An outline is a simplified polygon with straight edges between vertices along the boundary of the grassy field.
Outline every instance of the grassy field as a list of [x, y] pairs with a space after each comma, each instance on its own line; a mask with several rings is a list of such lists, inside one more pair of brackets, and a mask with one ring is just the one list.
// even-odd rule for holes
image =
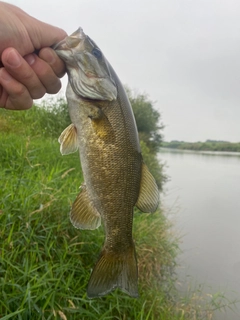
[[86, 287], [92, 269], [100, 252], [104, 239], [104, 232], [102, 228], [94, 231], [83, 231], [75, 229], [70, 223], [68, 215], [71, 204], [75, 199], [82, 181], [82, 175], [78, 153], [61, 157], [57, 137], [67, 124], [67, 117], [61, 117], [61, 110], [56, 114], [54, 107], [51, 111], [35, 107], [28, 111], [16, 112], [1, 110], [0, 117], [0, 196], [1, 200], [0, 219], [0, 320], [13, 319], [82, 319], [116, 319], [127, 320], [137, 319], [141, 320], [154, 319], [170, 320], [179, 319], [212, 319], [209, 317], [202, 318], [206, 311], [193, 309], [191, 301], [177, 298], [173, 274], [178, 248], [178, 241], [171, 231], [171, 225], [161, 210], [153, 214], [143, 214], [135, 212], [134, 231], [139, 268], [139, 283], [140, 299], [133, 299], [118, 290], [102, 298], [90, 300], [86, 296]]

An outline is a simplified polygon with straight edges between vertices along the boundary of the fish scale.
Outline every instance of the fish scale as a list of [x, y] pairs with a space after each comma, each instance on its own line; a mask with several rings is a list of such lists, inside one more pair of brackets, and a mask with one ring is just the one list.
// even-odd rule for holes
[[68, 154], [79, 149], [84, 181], [79, 194], [73, 204], [70, 214], [71, 221], [76, 228], [85, 229], [97, 229], [103, 220], [105, 232], [105, 240], [99, 259], [94, 268], [88, 284], [87, 293], [90, 298], [99, 297], [109, 293], [117, 287], [133, 297], [138, 297], [138, 273], [134, 242], [132, 236], [133, 214], [134, 205], [144, 212], [153, 212], [157, 209], [159, 201], [159, 192], [155, 180], [144, 163], [140, 148], [137, 129], [131, 106], [125, 91], [115, 72], [97, 45], [79, 28], [78, 30], [55, 46], [56, 53], [65, 62], [69, 81], [66, 93], [70, 117], [72, 122], [63, 132], [59, 138], [61, 154]]

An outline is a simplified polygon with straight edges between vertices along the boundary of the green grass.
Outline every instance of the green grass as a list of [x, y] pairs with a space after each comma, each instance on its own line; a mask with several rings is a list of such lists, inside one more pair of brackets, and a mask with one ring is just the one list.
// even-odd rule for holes
[[[139, 257], [140, 283], [140, 299], [135, 300], [120, 292], [116, 292], [104, 298], [92, 300], [86, 299], [86, 287], [90, 273], [99, 254], [104, 237], [103, 230], [89, 231], [76, 230], [71, 224], [68, 217], [69, 208], [77, 193], [82, 179], [78, 155], [62, 157], [59, 152], [59, 144], [50, 139], [20, 137], [14, 134], [2, 134], [0, 151], [2, 156], [0, 193], [2, 198], [0, 221], [1, 226], [0, 237], [1, 244], [0, 255], [1, 262], [0, 275], [0, 293], [2, 298], [0, 302], [0, 315], [12, 315], [21, 319], [37, 319], [41, 316], [45, 319], [52, 319], [60, 316], [61, 311], [67, 318], [78, 319], [80, 313], [82, 319], [125, 319], [154, 319], [156, 312], [160, 312], [162, 304], [166, 303], [163, 292], [156, 293], [158, 285], [149, 289], [154, 279], [160, 281], [162, 275], [160, 264], [168, 268], [172, 265], [176, 249], [167, 238], [166, 221], [162, 214], [149, 215], [136, 213], [134, 233]], [[161, 236], [162, 242], [158, 247], [150, 246], [149, 241], [155, 243]], [[157, 256], [163, 256], [162, 261], [153, 262]], [[147, 274], [147, 281], [143, 280]]]
[[[161, 210], [154, 214], [135, 213], [134, 226], [134, 236], [138, 258], [139, 270], [139, 283], [140, 299], [134, 299], [117, 290], [105, 297], [91, 300], [86, 297], [86, 288], [90, 274], [100, 252], [104, 239], [104, 233], [102, 227], [94, 231], [83, 231], [75, 229], [69, 221], [68, 213], [82, 181], [82, 174], [78, 154], [61, 157], [57, 137], [66, 125], [67, 120], [61, 119], [58, 127], [54, 120], [58, 121], [61, 117], [45, 109], [34, 108], [25, 112], [8, 112], [1, 109], [0, 118], [0, 196], [1, 200], [0, 219], [0, 320], [13, 319], [77, 319], [86, 320], [90, 319], [153, 320], [158, 319], [166, 320], [191, 319], [189, 303], [181, 303], [176, 294], [173, 272], [176, 263], [175, 259], [178, 252], [178, 241], [171, 231], [171, 225]], [[199, 311], [198, 320], [203, 313]], [[41, 132], [43, 126], [45, 131]]]

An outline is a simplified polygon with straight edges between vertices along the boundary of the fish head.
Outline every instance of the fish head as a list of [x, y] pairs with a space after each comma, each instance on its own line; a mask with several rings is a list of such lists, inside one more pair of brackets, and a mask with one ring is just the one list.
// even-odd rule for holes
[[117, 87], [110, 70], [108, 62], [99, 48], [83, 31], [80, 27], [72, 35], [68, 36], [54, 47], [54, 49], [59, 57], [65, 62], [71, 86], [75, 94], [84, 98], [100, 100], [106, 100], [111, 101], [117, 99]]

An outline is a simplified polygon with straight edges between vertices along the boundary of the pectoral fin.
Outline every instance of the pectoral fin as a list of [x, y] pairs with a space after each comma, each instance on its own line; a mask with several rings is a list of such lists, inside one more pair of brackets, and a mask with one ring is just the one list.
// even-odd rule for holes
[[115, 139], [115, 136], [114, 131], [110, 122], [107, 117], [101, 109], [95, 106], [91, 106], [88, 111], [89, 113], [89, 118], [91, 119], [92, 127], [97, 137], [107, 143], [114, 143]]
[[62, 155], [65, 155], [76, 152], [78, 148], [77, 134], [76, 127], [72, 124], [70, 124], [61, 134], [58, 140], [61, 145], [60, 147], [60, 151]]
[[92, 230], [98, 228], [101, 224], [101, 217], [99, 213], [94, 206], [89, 198], [87, 191], [85, 186], [81, 186], [81, 190], [73, 204], [70, 214], [70, 219], [74, 227], [81, 229], [87, 229]]
[[137, 208], [143, 212], [155, 212], [158, 206], [159, 202], [159, 191], [155, 180], [151, 173], [149, 171], [147, 167], [143, 162], [142, 164], [142, 174], [140, 188], [139, 196], [136, 204]]

